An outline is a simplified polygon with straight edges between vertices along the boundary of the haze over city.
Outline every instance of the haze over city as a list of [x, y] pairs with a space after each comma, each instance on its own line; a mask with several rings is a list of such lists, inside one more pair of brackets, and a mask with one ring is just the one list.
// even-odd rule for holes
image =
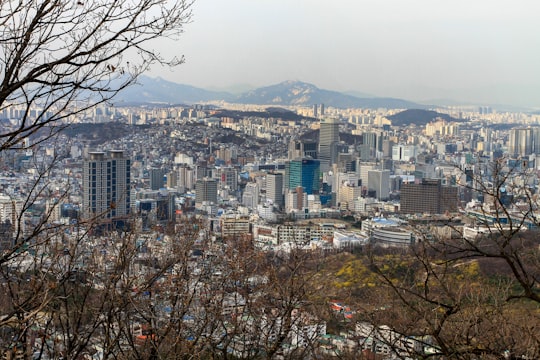
[[509, 2], [505, 1], [401, 1], [397, 0], [367, 1], [344, 0], [334, 3], [318, 0], [304, 0], [292, 1], [200, 0], [193, 5], [194, 18], [173, 50], [170, 46], [159, 49], [164, 55], [186, 55], [186, 63], [170, 72], [157, 68], [152, 69], [151, 75], [204, 88], [242, 91], [251, 88], [275, 84], [285, 80], [299, 80], [316, 84], [320, 88], [342, 91], [357, 91], [365, 95], [398, 97], [418, 101], [445, 99], [466, 103], [504, 104], [540, 108], [536, 95], [540, 89], [540, 40], [537, 35], [540, 29], [536, 16], [540, 7], [536, 1]]

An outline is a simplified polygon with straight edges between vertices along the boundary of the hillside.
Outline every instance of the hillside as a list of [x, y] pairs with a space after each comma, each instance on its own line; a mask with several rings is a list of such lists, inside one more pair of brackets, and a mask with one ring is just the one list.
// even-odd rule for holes
[[274, 118], [285, 120], [298, 121], [306, 118], [296, 113], [289, 110], [275, 107], [269, 107], [264, 111], [243, 111], [222, 109], [216, 110], [213, 114], [213, 116], [220, 117], [229, 117], [235, 119], [241, 119], [247, 117]]
[[409, 109], [387, 117], [391, 121], [393, 126], [407, 126], [413, 124], [419, 126], [423, 126], [438, 119], [442, 119], [448, 122], [463, 122], [464, 120], [454, 118], [447, 114], [439, 113], [435, 111], [419, 109]]

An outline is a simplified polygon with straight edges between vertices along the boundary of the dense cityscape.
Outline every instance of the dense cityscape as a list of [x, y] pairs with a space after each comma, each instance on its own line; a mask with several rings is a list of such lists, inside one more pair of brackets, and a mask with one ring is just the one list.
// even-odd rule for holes
[[[538, 185], [536, 154], [540, 154], [539, 115], [520, 113], [498, 113], [486, 107], [439, 109], [428, 123], [393, 126], [391, 118], [410, 110], [384, 109], [338, 109], [315, 103], [312, 107], [268, 108], [260, 106], [227, 104], [228, 108], [207, 104], [190, 106], [97, 107], [70, 121], [70, 128], [51, 138], [48, 133], [29, 136], [21, 147], [1, 152], [2, 248], [7, 253], [25, 238], [32, 238], [36, 228], [56, 229], [46, 243], [35, 239], [24, 257], [5, 263], [11, 272], [27, 273], [38, 260], [50, 273], [101, 292], [112, 284], [97, 268], [116, 275], [121, 246], [115, 245], [122, 233], [129, 233], [131, 254], [124, 270], [136, 277], [128, 281], [132, 298], [142, 302], [154, 296], [152, 317], [126, 317], [129, 334], [114, 347], [145, 346], [177, 312], [181, 314], [183, 344], [204, 338], [226, 354], [241, 358], [257, 356], [306, 357], [370, 354], [380, 359], [423, 356], [438, 353], [435, 339], [371, 324], [359, 309], [370, 303], [350, 295], [345, 306], [341, 288], [346, 287], [343, 255], [365, 252], [367, 248], [380, 248], [388, 254], [405, 252], [416, 244], [461, 238], [474, 243], [498, 226], [513, 232], [536, 228], [538, 218], [522, 209], [535, 207]], [[284, 307], [259, 303], [259, 297], [273, 296], [268, 269], [259, 269], [289, 260], [293, 254], [302, 254], [306, 264], [339, 261], [344, 267], [334, 272], [337, 289], [327, 288], [316, 307], [307, 294]], [[32, 335], [26, 344], [42, 356], [64, 352], [57, 329], [37, 323], [34, 332], [47, 332], [47, 337]], [[178, 286], [177, 276], [188, 270], [191, 275], [181, 281], [191, 298], [189, 303], [176, 308], [169, 292]], [[11, 109], [2, 113], [4, 127], [20, 126], [19, 112]], [[197, 327], [208, 315], [209, 303], [225, 332], [220, 335], [216, 324]], [[98, 359], [104, 356], [104, 345], [92, 339], [87, 345]], [[271, 256], [271, 260], [245, 264], [236, 258]], [[15, 346], [6, 329], [3, 346]], [[110, 336], [96, 330], [91, 337]], [[428, 111], [416, 110], [419, 119]], [[135, 281], [152, 278], [151, 284]]]
[[196, 360], [200, 359], [523, 360], [540, 359], [540, 124], [537, 3], [533, 1], [405, 2], [399, 0], [328, 2], [322, 0], [224, 1], [163, 0], [75, 1], [0, 1], [0, 358], [10, 360]]

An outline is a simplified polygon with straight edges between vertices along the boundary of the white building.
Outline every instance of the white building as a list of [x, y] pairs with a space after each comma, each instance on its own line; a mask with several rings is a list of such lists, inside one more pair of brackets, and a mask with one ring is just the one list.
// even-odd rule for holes
[[382, 246], [408, 246], [414, 243], [414, 236], [413, 232], [408, 230], [403, 227], [403, 223], [396, 219], [376, 218], [367, 219], [362, 222], [362, 230], [366, 232], [369, 236], [371, 241]]
[[182, 164], [193, 165], [193, 157], [187, 155], [182, 153], [177, 153], [174, 159], [174, 163], [177, 164]]
[[401, 144], [397, 145], [392, 146], [392, 160], [397, 161], [403, 161], [407, 162], [411, 160], [413, 158], [415, 159], [417, 155], [417, 149], [415, 145], [408, 145]]
[[256, 183], [247, 183], [242, 196], [242, 204], [251, 209], [256, 209], [259, 202], [259, 185]]
[[366, 244], [369, 242], [368, 236], [364, 234], [364, 235], [354, 232], [334, 231], [333, 238], [333, 244], [334, 248], [342, 249], [347, 248], [352, 248]]

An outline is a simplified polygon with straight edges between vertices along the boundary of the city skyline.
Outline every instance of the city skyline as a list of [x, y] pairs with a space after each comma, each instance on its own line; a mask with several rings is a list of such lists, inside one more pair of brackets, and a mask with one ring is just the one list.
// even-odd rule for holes
[[158, 49], [164, 56], [186, 56], [186, 63], [170, 72], [154, 67], [149, 74], [180, 83], [211, 89], [241, 90], [274, 84], [287, 80], [298, 80], [316, 84], [322, 88], [344, 92], [357, 91], [368, 95], [396, 97], [417, 101], [448, 99], [470, 103], [506, 104], [519, 106], [540, 107], [534, 95], [540, 90], [540, 70], [536, 65], [540, 59], [538, 33], [540, 26], [534, 18], [538, 5], [529, 0], [516, 3], [478, 1], [473, 3], [460, 1], [450, 3], [418, 1], [401, 2], [394, 0], [375, 2], [342, 1], [331, 8], [321, 1], [266, 2], [200, 0], [195, 3], [193, 20], [175, 46]]

